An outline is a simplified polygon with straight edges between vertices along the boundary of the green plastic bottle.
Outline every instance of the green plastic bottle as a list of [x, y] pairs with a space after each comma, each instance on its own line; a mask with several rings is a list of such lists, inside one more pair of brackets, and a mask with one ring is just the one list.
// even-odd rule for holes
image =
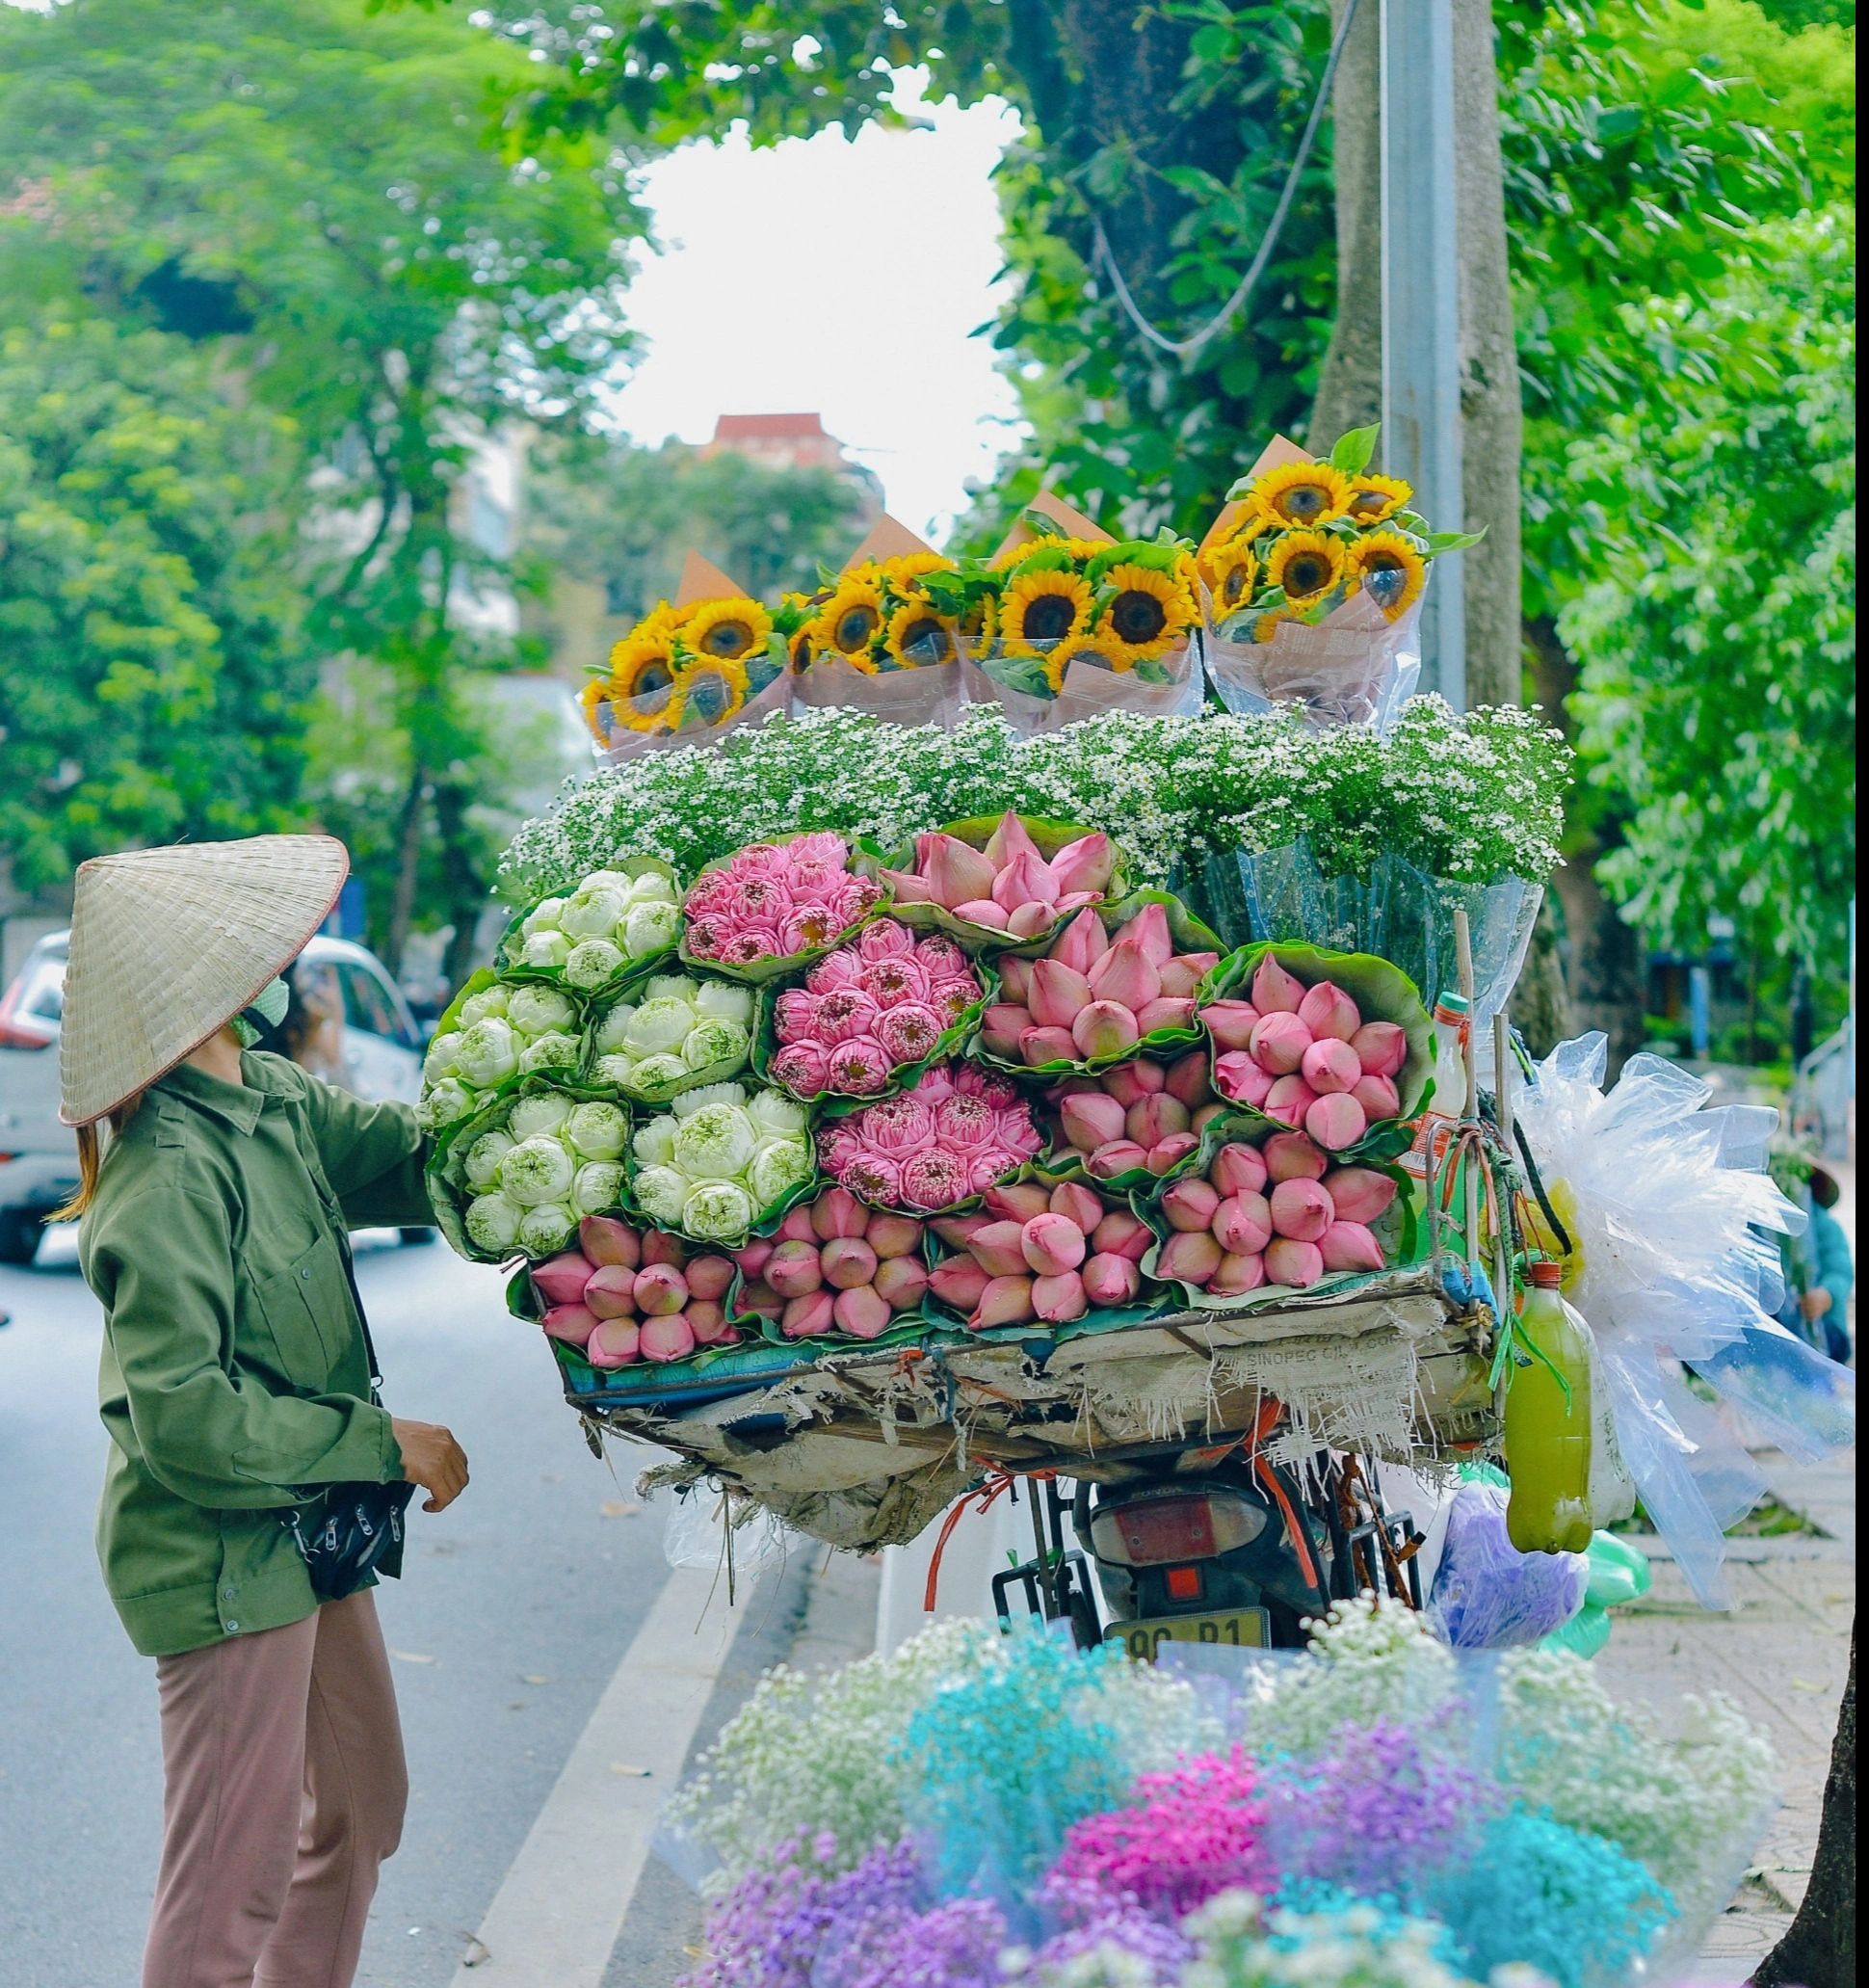
[[1561, 1266], [1549, 1261], [1531, 1265], [1531, 1286], [1514, 1331], [1536, 1350], [1516, 1351], [1504, 1412], [1505, 1448], [1512, 1483], [1507, 1519], [1510, 1541], [1519, 1552], [1587, 1552], [1593, 1537], [1589, 1494], [1592, 1452], [1591, 1348], [1586, 1331], [1566, 1315], [1560, 1293]]

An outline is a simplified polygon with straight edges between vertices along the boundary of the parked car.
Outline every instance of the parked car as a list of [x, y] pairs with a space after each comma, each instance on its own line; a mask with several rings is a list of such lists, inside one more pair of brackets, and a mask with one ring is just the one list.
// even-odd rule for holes
[[[0, 1000], [0, 1262], [30, 1263], [37, 1251], [44, 1220], [77, 1186], [75, 1138], [59, 1120], [58, 1047], [69, 933], [58, 931], [39, 941]], [[425, 1038], [391, 976], [369, 950], [351, 941], [315, 936], [286, 972], [294, 996], [284, 1025], [266, 1043], [364, 1100], [417, 1100]], [[421, 1228], [401, 1231], [404, 1242], [429, 1242], [435, 1232]]]

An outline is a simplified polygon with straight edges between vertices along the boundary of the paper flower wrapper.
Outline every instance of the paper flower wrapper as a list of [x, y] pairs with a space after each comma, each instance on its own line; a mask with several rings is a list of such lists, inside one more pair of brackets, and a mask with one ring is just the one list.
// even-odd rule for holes
[[[1008, 656], [1000, 645], [992, 644], [975, 655], [963, 641], [960, 667], [967, 700], [976, 703], [999, 703], [1012, 729], [1024, 738], [1058, 731], [1086, 719], [1119, 710], [1145, 716], [1198, 716], [1205, 689], [1192, 641], [1150, 663], [1118, 673], [1073, 657], [1056, 696], [1040, 696], [1016, 688], [1002, 679], [1007, 664], [1031, 662], [1031, 656]], [[1033, 649], [1042, 651], [1057, 645], [1034, 644]]]
[[910, 669], [868, 673], [839, 659], [819, 656], [792, 678], [797, 704], [805, 708], [847, 707], [906, 728], [935, 724], [953, 729], [968, 699], [961, 662], [956, 658], [926, 663]]
[[[1295, 703], [1312, 727], [1368, 725], [1385, 730], [1418, 681], [1420, 597], [1392, 623], [1366, 590], [1352, 595], [1316, 624], [1281, 620], [1267, 643], [1230, 639], [1216, 628], [1211, 596], [1202, 589], [1206, 620], [1203, 643], [1207, 673], [1222, 702], [1231, 712], [1243, 715]], [[1222, 626], [1236, 626], [1250, 621], [1248, 615], [1227, 617]]]
[[642, 698], [599, 700], [589, 708], [594, 730], [600, 728], [605, 743], [596, 748], [597, 762], [606, 766], [619, 766], [645, 755], [714, 742], [740, 729], [763, 723], [766, 718], [788, 709], [793, 679], [782, 670], [774, 679], [728, 715], [712, 725], [697, 717], [673, 729], [640, 729], [658, 716], [672, 693], [666, 689]]

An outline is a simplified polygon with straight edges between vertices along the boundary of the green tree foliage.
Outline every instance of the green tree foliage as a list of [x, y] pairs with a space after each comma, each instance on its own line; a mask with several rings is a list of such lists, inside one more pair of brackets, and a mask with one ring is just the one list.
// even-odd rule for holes
[[216, 390], [211, 363], [185, 340], [160, 331], [58, 319], [0, 331], [0, 845], [21, 888], [62, 885], [77, 861], [128, 843], [229, 836], [300, 825], [304, 722], [317, 676], [298, 625], [303, 599], [289, 575], [290, 548], [278, 499], [292, 493], [302, 460], [289, 421], [264, 410], [235, 406]]

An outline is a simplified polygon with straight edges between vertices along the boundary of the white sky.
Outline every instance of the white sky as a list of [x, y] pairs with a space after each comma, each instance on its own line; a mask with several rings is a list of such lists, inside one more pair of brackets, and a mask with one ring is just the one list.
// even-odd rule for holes
[[645, 340], [645, 358], [613, 400], [617, 423], [638, 442], [706, 441], [720, 413], [811, 411], [883, 481], [889, 512], [937, 543], [965, 499], [964, 480], [989, 478], [996, 455], [1016, 437], [1016, 403], [987, 339], [968, 335], [994, 314], [998, 217], [988, 174], [1018, 127], [1016, 114], [1002, 104], [925, 106], [908, 90], [897, 100], [930, 119], [933, 130], [906, 132], [865, 128], [853, 143], [834, 130], [756, 151], [738, 134], [719, 145], [693, 145], [645, 170], [641, 184], [666, 252], [642, 254], [627, 311]]

